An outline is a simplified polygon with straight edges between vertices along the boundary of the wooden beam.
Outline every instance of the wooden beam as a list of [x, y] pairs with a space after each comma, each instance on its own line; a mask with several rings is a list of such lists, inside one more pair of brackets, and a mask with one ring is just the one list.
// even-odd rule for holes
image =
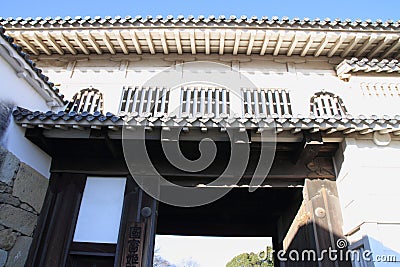
[[155, 54], [155, 50], [151, 35], [150, 36], [150, 32], [149, 30], [145, 30], [144, 33], [148, 47], [149, 47], [149, 50], [151, 54]]
[[119, 45], [121, 48], [124, 54], [129, 54], [129, 52], [128, 48], [120, 31], [113, 31], [113, 33], [117, 40]]
[[142, 54], [142, 51], [141, 46], [138, 39], [137, 35], [135, 31], [131, 30], [132, 31], [129, 31], [130, 36], [134, 46], [137, 53], [138, 54]]
[[51, 51], [47, 46], [35, 32], [32, 32], [29, 34], [30, 36], [33, 40], [47, 55], [51, 55], [52, 53]]
[[307, 40], [302, 52], [301, 52], [300, 56], [304, 57], [305, 56], [307, 55], [308, 51], [313, 43], [316, 36], [316, 34], [317, 33], [314, 32], [310, 33]]
[[83, 41], [82, 39], [76, 32], [72, 32], [71, 35], [71, 36], [82, 51], [84, 54], [89, 55], [90, 53], [90, 51], [86, 45]]
[[386, 44], [390, 42], [395, 37], [392, 35], [387, 35], [379, 44], [378, 46], [374, 48], [368, 56], [370, 58], [372, 58], [380, 52], [386, 45]]
[[358, 50], [355, 54], [356, 57], [360, 57], [371, 45], [378, 37], [378, 35], [374, 33], [373, 32], [370, 36]]
[[47, 40], [60, 55], [64, 55], [64, 51], [56, 41], [50, 34], [49, 32], [45, 32], [44, 35]]
[[99, 55], [103, 53], [102, 52], [99, 45], [96, 41], [95, 39], [90, 32], [87, 32], [87, 37], [89, 42], [95, 50]]
[[285, 34], [284, 32], [279, 32], [278, 35], [277, 43], [276, 44], [273, 54], [275, 56], [277, 56], [279, 53]]
[[254, 44], [256, 33], [256, 31], [251, 31], [250, 33], [250, 37], [248, 46], [246, 54], [249, 55], [251, 55]]
[[396, 41], [398, 42], [394, 42], [394, 44], [383, 53], [382, 58], [388, 58], [392, 53], [397, 52], [398, 52], [398, 51], [400, 47], [400, 38]]
[[357, 35], [353, 35], [353, 39], [347, 47], [342, 53], [340, 56], [343, 58], [346, 57], [357, 44], [362, 38], [362, 35], [360, 34], [355, 34]]
[[210, 31], [206, 30], [204, 33], [205, 39], [205, 52], [207, 55], [210, 54]]
[[240, 31], [235, 31], [235, 38], [233, 50], [233, 55], [237, 55], [238, 54], [238, 50], [240, 45], [240, 40], [242, 32], [239, 30]]
[[193, 55], [196, 54], [196, 46], [195, 35], [195, 31], [193, 30], [192, 29], [189, 33], [190, 42], [191, 52]]
[[265, 35], [264, 39], [260, 53], [260, 55], [265, 55], [268, 44], [270, 39], [271, 33], [269, 31], [265, 31]]
[[225, 39], [225, 32], [223, 29], [220, 33], [219, 49], [219, 54], [222, 55], [223, 55], [224, 51]]
[[100, 33], [99, 33], [103, 40], [103, 41], [110, 52], [112, 54], [116, 54], [116, 51], [109, 37], [108, 32], [101, 31]]
[[71, 54], [76, 55], [77, 53], [77, 51], [76, 50], [63, 33], [59, 33], [57, 36], [61, 39], [60, 40], [66, 47], [71, 53]]
[[314, 133], [306, 132], [303, 133], [304, 136], [303, 141], [299, 147], [299, 148], [293, 159], [295, 164], [304, 164], [306, 165], [312, 161], [318, 154], [323, 144], [321, 133], [319, 131]]
[[296, 48], [298, 41], [298, 34], [296, 31], [293, 38], [291, 41], [291, 43], [287, 53], [287, 56], [292, 56], [293, 53], [295, 48]]
[[168, 45], [166, 39], [165, 31], [163, 30], [161, 30], [160, 33], [160, 38], [163, 49], [163, 53], [165, 54], [169, 54]]
[[345, 39], [347, 38], [347, 34], [340, 34], [335, 43], [331, 49], [328, 53], [327, 55], [328, 57], [332, 57], [336, 52], [342, 44]]
[[174, 34], [177, 50], [178, 54], [182, 54], [182, 52], [183, 54], [181, 41], [180, 34], [179, 30], [174, 29], [176, 30], [174, 30]]
[[16, 32], [15, 35], [15, 37], [35, 55], [39, 55], [40, 53], [35, 46], [30, 43], [20, 32]]
[[333, 35], [326, 34], [325, 35], [322, 42], [320, 44], [317, 48], [314, 54], [314, 57], [316, 57], [320, 56], [324, 49], [328, 43], [330, 38]]

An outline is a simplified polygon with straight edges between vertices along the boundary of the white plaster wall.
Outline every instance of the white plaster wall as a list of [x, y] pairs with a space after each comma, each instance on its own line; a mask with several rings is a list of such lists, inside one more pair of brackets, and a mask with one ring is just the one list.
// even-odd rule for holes
[[[392, 141], [389, 146], [376, 146], [372, 140], [345, 139], [342, 145], [343, 155], [342, 160], [340, 155], [342, 151], [338, 151], [336, 162], [339, 167], [340, 161], [343, 160], [338, 174], [337, 183], [342, 210], [344, 225], [344, 234], [349, 236], [350, 241], [355, 242], [363, 237], [367, 237], [368, 246], [375, 255], [397, 255], [397, 260], [400, 261], [400, 241], [398, 238], [400, 235], [400, 208], [399, 210], [400, 196], [399, 192], [400, 184], [400, 141]], [[396, 263], [380, 262], [375, 262], [375, 266], [397, 266]]]
[[[93, 56], [76, 61], [75, 65], [70, 63], [43, 58], [39, 58], [38, 64], [56, 84], [60, 84], [60, 88], [65, 95], [67, 99], [71, 99], [74, 94], [84, 88], [91, 86], [102, 91], [105, 99], [104, 109], [114, 113], [118, 112], [118, 106], [123, 86], [137, 86], [145, 83], [159, 72], [170, 67], [175, 68], [176, 62], [209, 61], [225, 65], [235, 71], [239, 71], [240, 79], [239, 83], [232, 86], [247, 86], [246, 80], [251, 81], [255, 87], [264, 88], [285, 88], [290, 90], [293, 111], [294, 115], [300, 114], [308, 115], [310, 111], [309, 101], [314, 93], [323, 90], [339, 94], [343, 99], [345, 103], [354, 97], [354, 92], [348, 90], [349, 84], [342, 81], [337, 77], [334, 70], [335, 64], [331, 63], [327, 59], [280, 57], [247, 57], [239, 61], [235, 58], [222, 57], [218, 58], [199, 55], [195, 57], [185, 56], [172, 58], [166, 57], [143, 56], [139, 57], [121, 57]], [[211, 69], [207, 68], [194, 70], [183, 67], [182, 78], [189, 75], [194, 71], [207, 73], [211, 72], [226, 78], [226, 84], [231, 85], [230, 73], [221, 72], [217, 69]], [[152, 85], [162, 86], [169, 85], [171, 81], [167, 78]], [[125, 59], [130, 62], [125, 70], [124, 63]], [[358, 90], [357, 95], [361, 96]]]
[[[0, 71], [2, 79], [0, 85], [0, 102], [9, 103], [15, 106], [20, 106], [32, 110], [40, 110], [45, 111], [50, 109], [45, 100], [23, 79], [18, 78], [12, 67], [0, 56]], [[3, 146], [16, 155], [19, 159], [32, 167], [46, 177], [49, 177], [49, 171], [51, 159], [48, 155], [24, 137], [25, 129], [22, 128], [14, 123], [13, 118], [12, 118], [3, 140], [1, 140]]]

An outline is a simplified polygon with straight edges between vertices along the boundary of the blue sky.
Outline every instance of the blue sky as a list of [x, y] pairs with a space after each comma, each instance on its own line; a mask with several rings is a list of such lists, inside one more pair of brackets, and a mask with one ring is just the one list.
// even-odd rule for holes
[[124, 0], [102, 1], [80, 0], [57, 1], [47, 0], [21, 0], [19, 1], [2, 1], [0, 9], [0, 16], [5, 17], [23, 17], [72, 16], [113, 16], [160, 15], [192, 15], [196, 16], [201, 15], [228, 15], [266, 16], [270, 17], [275, 16], [283, 16], [305, 18], [303, 17], [316, 18], [347, 18], [354, 19], [358, 18], [363, 19], [380, 19], [385, 20], [389, 19], [400, 20], [400, 0], [386, 0], [376, 1], [366, 0], [362, 1], [358, 0], [337, 0], [333, 1], [311, 0], [296, 1], [290, 0], [273, 1], [269, 0], [193, 0], [152, 0], [142, 1]]

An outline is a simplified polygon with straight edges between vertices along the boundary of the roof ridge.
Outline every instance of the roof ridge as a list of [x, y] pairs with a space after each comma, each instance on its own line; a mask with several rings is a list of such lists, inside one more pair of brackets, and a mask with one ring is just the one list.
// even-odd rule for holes
[[100, 16], [77, 16], [73, 17], [69, 16], [63, 17], [58, 16], [54, 17], [35, 17], [37, 18], [28, 17], [24, 18], [20, 17], [15, 18], [11, 17], [6, 18], [0, 17], [0, 24], [6, 27], [38, 27], [53, 26], [57, 25], [62, 27], [68, 25], [83, 26], [85, 23], [91, 25], [96, 24], [108, 26], [111, 25], [121, 25], [137, 24], [165, 25], [169, 25], [188, 26], [205, 24], [207, 26], [214, 24], [219, 25], [230, 24], [254, 26], [279, 26], [288, 27], [297, 26], [302, 28], [311, 27], [316, 27], [353, 28], [365, 28], [372, 29], [377, 27], [385, 29], [400, 29], [400, 20], [397, 21], [389, 19], [385, 21], [380, 19], [373, 20], [369, 19], [362, 20], [360, 19], [343, 19], [337, 18], [333, 19], [327, 18], [322, 19], [318, 18], [311, 19], [307, 17], [301, 19], [297, 17], [291, 18], [285, 16], [281, 17], [275, 16], [270, 17], [266, 16], [259, 17], [255, 16], [234, 16], [236, 15], [226, 16], [222, 15], [218, 16], [211, 15], [207, 17], [202, 15], [196, 17], [191, 15], [187, 16], [179, 15], [175, 17], [171, 15], [165, 16], [158, 15], [153, 17], [152, 15], [144, 16], [136, 15], [138, 16], [113, 16], [115, 17], [107, 16], [102, 17]]

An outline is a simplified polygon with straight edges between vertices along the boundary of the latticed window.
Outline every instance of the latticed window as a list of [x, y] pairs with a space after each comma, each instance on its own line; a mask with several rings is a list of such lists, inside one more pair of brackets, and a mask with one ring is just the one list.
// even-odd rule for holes
[[289, 93], [286, 89], [242, 89], [243, 113], [244, 116], [260, 117], [263, 116], [270, 116], [275, 114], [279, 116], [288, 115], [292, 115], [292, 110]]
[[230, 111], [229, 110], [230, 101], [229, 90], [222, 88], [198, 87], [182, 87], [181, 90], [180, 98], [179, 117], [201, 117], [205, 116], [210, 117], [225, 117], [229, 116]]
[[316, 116], [327, 116], [342, 115], [340, 116], [346, 115], [347, 111], [345, 106], [343, 103], [342, 99], [340, 97], [328, 92], [319, 92], [315, 94], [314, 95], [311, 99], [310, 102], [310, 113]]
[[400, 97], [400, 84], [398, 83], [361, 83], [360, 86], [363, 93], [363, 95], [369, 96], [384, 97]]
[[86, 112], [91, 113], [98, 112], [102, 113], [103, 111], [103, 97], [102, 93], [100, 93], [98, 89], [91, 88], [87, 88], [82, 90], [74, 95], [72, 100], [67, 106], [65, 110], [67, 112], [75, 112], [79, 113]]
[[155, 116], [161, 116], [167, 113], [168, 105], [169, 91], [167, 88], [153, 87], [124, 87], [121, 98], [119, 112], [122, 113], [134, 113], [138, 115]]

